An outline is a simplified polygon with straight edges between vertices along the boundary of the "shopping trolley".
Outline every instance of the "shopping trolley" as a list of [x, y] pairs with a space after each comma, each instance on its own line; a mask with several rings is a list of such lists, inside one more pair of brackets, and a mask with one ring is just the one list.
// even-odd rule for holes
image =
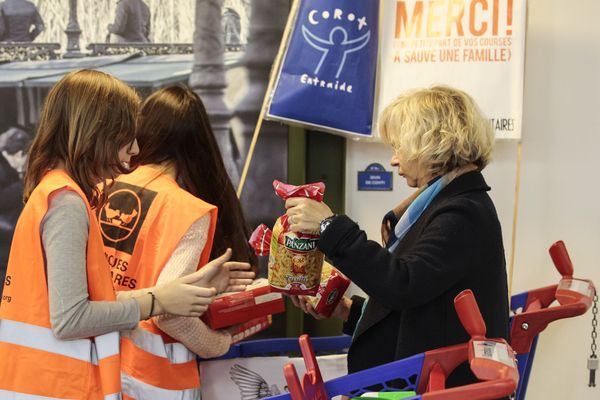
[[[220, 358], [248, 357], [262, 355], [287, 354], [302, 351], [309, 372], [302, 379], [308, 379], [309, 386], [323, 388], [332, 396], [342, 393], [352, 396], [358, 396], [374, 386], [379, 391], [401, 390], [422, 393], [407, 399], [474, 399], [495, 397], [474, 397], [478, 395], [502, 397], [506, 394], [475, 393], [481, 386], [499, 391], [508, 389], [508, 385], [503, 386], [491, 379], [470, 386], [473, 392], [453, 394], [452, 389], [443, 389], [442, 384], [445, 379], [443, 371], [450, 371], [468, 359], [468, 344], [458, 345], [431, 351], [318, 384], [318, 365], [314, 357], [314, 352], [322, 354], [345, 352], [351, 343], [351, 336], [339, 336], [298, 340], [290, 338], [249, 341], [232, 346], [230, 352]], [[535, 353], [538, 335], [552, 321], [584, 314], [591, 305], [595, 290], [593, 283], [589, 280], [573, 278], [573, 267], [563, 242], [559, 240], [550, 247], [550, 255], [562, 278], [558, 284], [532, 290], [512, 296], [511, 301], [511, 346], [516, 355], [519, 378], [516, 390], [516, 399], [521, 400], [525, 398], [526, 389]], [[298, 378], [290, 371], [286, 373], [292, 375], [293, 384], [287, 386], [291, 393], [267, 398], [272, 400], [303, 399], [320, 399], [324, 397], [292, 397], [292, 389], [301, 396], [305, 394]], [[559, 305], [551, 305], [556, 300]]]
[[[495, 363], [487, 365], [489, 374], [482, 375], [477, 369], [487, 358], [477, 358], [470, 346], [476, 339], [473, 335], [477, 321], [464, 321], [465, 314], [460, 305], [461, 295], [457, 296], [457, 311], [462, 322], [472, 338], [468, 344], [453, 346], [428, 352], [326, 382], [322, 381], [308, 338], [300, 338], [307, 371], [301, 383], [292, 365], [288, 365], [284, 371], [290, 394], [277, 396], [269, 399], [306, 399], [322, 400], [340, 394], [356, 396], [366, 392], [365, 388], [375, 385], [382, 391], [395, 390], [414, 391], [421, 394], [408, 399], [490, 399], [508, 395], [515, 391], [515, 398], [521, 400], [525, 398], [526, 389], [535, 353], [538, 336], [550, 322], [583, 314], [590, 308], [596, 289], [590, 280], [573, 278], [573, 266], [563, 241], [558, 241], [550, 247], [549, 252], [555, 266], [563, 278], [556, 284], [511, 296], [511, 325], [510, 340], [517, 359], [519, 377], [516, 392], [507, 381], [510, 377], [505, 365]], [[468, 358], [474, 373], [482, 382], [451, 389], [444, 389], [445, 375], [443, 371], [451, 371], [465, 360], [465, 345], [469, 349]], [[401, 380], [395, 387], [389, 383]], [[466, 313], [472, 316], [479, 313]]]
[[[392, 390], [415, 391], [414, 396], [406, 397], [411, 400], [422, 399], [426, 400], [493, 399], [510, 395], [516, 390], [519, 377], [513, 351], [505, 340], [485, 338], [486, 328], [472, 292], [466, 289], [455, 298], [455, 307], [461, 322], [471, 338], [469, 342], [430, 351], [349, 375], [323, 382], [319, 368], [309, 337], [305, 334], [299, 338], [300, 345], [307, 371], [300, 382], [294, 364], [287, 364], [283, 369], [290, 393], [267, 398], [271, 400], [326, 400], [338, 395], [357, 396], [369, 391], [373, 391], [373, 386], [377, 386], [377, 390], [384, 391]], [[458, 387], [446, 389], [445, 382], [448, 374], [465, 361], [469, 361], [471, 369], [480, 382]]]
[[[525, 399], [526, 389], [535, 353], [538, 336], [547, 326], [551, 322], [584, 314], [591, 306], [595, 292], [595, 287], [590, 280], [573, 278], [573, 266], [563, 241], [557, 241], [549, 248], [549, 252], [555, 266], [562, 277], [558, 284], [540, 288], [511, 296], [511, 312], [514, 313], [511, 323], [510, 340], [511, 345], [516, 354], [520, 378], [516, 399]], [[551, 305], [556, 301], [558, 305]]]

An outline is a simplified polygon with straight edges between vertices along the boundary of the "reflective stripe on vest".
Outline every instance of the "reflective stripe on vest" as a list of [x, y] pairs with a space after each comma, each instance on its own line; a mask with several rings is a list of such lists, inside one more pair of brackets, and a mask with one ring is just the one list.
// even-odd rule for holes
[[137, 328], [134, 333], [126, 333], [121, 339], [121, 350], [122, 372], [139, 381], [143, 381], [149, 385], [166, 389], [170, 391], [185, 390], [199, 387], [200, 383], [197, 363], [194, 355], [180, 343], [164, 344], [160, 336], [147, 331], [142, 328]]
[[161, 336], [138, 327], [138, 328], [122, 332], [122, 337], [131, 340], [135, 345], [143, 350], [156, 356], [168, 359], [173, 364], [177, 364], [186, 363], [195, 360], [195, 355], [190, 351], [181, 343], [170, 343], [166, 344]]
[[[31, 394], [27, 394], [11, 392], [4, 390], [0, 390], [0, 399], [11, 400], [65, 400], [58, 397], [38, 396]], [[111, 394], [107, 396], [104, 396], [104, 400], [120, 400], [123, 398], [120, 393], [114, 393], [116, 394]]]
[[121, 375], [123, 395], [125, 399], [161, 400], [196, 400], [200, 399], [200, 390], [199, 388], [183, 390], [170, 390], [154, 386], [136, 379], [122, 372]]
[[[0, 390], [0, 399], [9, 400], [65, 400], [58, 398], [54, 397], [40, 396], [11, 392], [3, 390]], [[117, 394], [109, 395], [103, 397], [104, 400], [121, 400], [122, 398], [121, 393]]]
[[[120, 382], [114, 382], [111, 377], [103, 374], [103, 368], [98, 368], [99, 365], [117, 364], [112, 369], [119, 365], [119, 335], [117, 331], [95, 337], [93, 341], [89, 339], [61, 340], [55, 337], [51, 329], [22, 322], [4, 319], [0, 321], [0, 348], [6, 349], [5, 354], [22, 349], [32, 350], [41, 357], [26, 357], [20, 356], [19, 367], [31, 374], [28, 378], [13, 380], [12, 392], [6, 391], [0, 398], [5, 399], [51, 399], [60, 397], [38, 396], [26, 393], [31, 391], [26, 382], [34, 377], [42, 381], [45, 387], [49, 382], [44, 381], [48, 369], [60, 376], [67, 376], [71, 374], [80, 374], [79, 379], [85, 380], [89, 379], [90, 368], [96, 368], [99, 375], [103, 377], [101, 384], [104, 393], [113, 393], [105, 395], [104, 399], [120, 399]], [[65, 389], [66, 396], [70, 389]]]
[[0, 320], [0, 342], [22, 346], [44, 351], [92, 363], [98, 366], [98, 361], [119, 354], [119, 333], [113, 332], [95, 337], [95, 343], [88, 339], [68, 340], [61, 340], [56, 338], [50, 329], [17, 321], [5, 320]]

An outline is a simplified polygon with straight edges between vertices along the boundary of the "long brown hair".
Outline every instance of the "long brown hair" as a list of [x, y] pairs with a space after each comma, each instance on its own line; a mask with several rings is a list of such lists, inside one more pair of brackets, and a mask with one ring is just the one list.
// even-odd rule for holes
[[135, 127], [139, 104], [139, 98], [134, 90], [121, 81], [105, 73], [92, 70], [78, 70], [65, 75], [50, 91], [47, 97], [41, 114], [38, 131], [29, 151], [26, 174], [24, 180], [24, 200], [27, 200], [48, 169], [56, 167], [57, 163], [62, 161], [67, 172], [79, 186], [86, 196], [92, 207], [96, 207], [104, 201], [97, 185], [100, 181], [128, 171], [119, 163], [118, 150], [135, 139]]
[[143, 102], [138, 125], [137, 135], [140, 151], [133, 161], [137, 164], [159, 164], [172, 161], [176, 169], [177, 181], [181, 187], [195, 196], [214, 205], [219, 209], [214, 242], [211, 253], [211, 258], [217, 257], [229, 247], [233, 250], [232, 260], [249, 262], [257, 268], [257, 259], [247, 242], [251, 233], [245, 219], [242, 208], [227, 172], [205, 108], [200, 98], [191, 90], [182, 86], [173, 86], [156, 91]]

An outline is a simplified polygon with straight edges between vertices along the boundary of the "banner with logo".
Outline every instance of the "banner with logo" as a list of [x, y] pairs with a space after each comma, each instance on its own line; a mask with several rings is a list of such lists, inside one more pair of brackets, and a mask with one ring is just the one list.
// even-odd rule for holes
[[399, 94], [409, 89], [437, 84], [446, 84], [465, 91], [471, 95], [489, 118], [498, 138], [521, 138], [526, 12], [526, 0], [383, 0], [383, 4], [378, 109], [378, 113]]
[[379, 0], [301, 0], [282, 65], [279, 71], [270, 105], [267, 114], [267, 118], [306, 126], [321, 130], [361, 137], [371, 137], [372, 133], [379, 30]]

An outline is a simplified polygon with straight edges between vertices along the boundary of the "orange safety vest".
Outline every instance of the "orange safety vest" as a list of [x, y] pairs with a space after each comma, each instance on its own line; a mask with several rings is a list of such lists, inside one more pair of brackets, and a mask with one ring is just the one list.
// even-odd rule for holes
[[119, 332], [114, 332], [85, 339], [71, 340], [58, 340], [51, 330], [45, 260], [39, 226], [47, 212], [49, 195], [60, 189], [66, 188], [79, 194], [86, 204], [89, 220], [86, 265], [89, 299], [93, 301], [115, 301], [115, 295], [108, 266], [103, 253], [103, 244], [95, 215], [80, 188], [63, 170], [52, 170], [47, 173], [32, 193], [17, 223], [13, 239], [0, 309], [0, 398], [21, 398], [52, 399], [121, 399]]
[[[161, 272], [183, 236], [194, 222], [206, 214], [210, 214], [211, 220], [207, 241], [201, 255], [198, 267], [205, 265], [209, 260], [217, 217], [217, 208], [203, 201], [180, 188], [172, 178], [159, 171], [148, 166], [140, 166], [134, 172], [120, 176], [108, 190], [108, 200], [98, 214], [99, 222], [104, 241], [106, 257], [112, 270], [113, 284], [116, 291], [136, 290], [155, 286]], [[146, 399], [199, 399], [200, 379], [195, 355], [183, 345], [160, 330], [151, 320], [141, 322], [135, 330], [122, 332], [121, 341], [123, 394], [125, 398]]]

